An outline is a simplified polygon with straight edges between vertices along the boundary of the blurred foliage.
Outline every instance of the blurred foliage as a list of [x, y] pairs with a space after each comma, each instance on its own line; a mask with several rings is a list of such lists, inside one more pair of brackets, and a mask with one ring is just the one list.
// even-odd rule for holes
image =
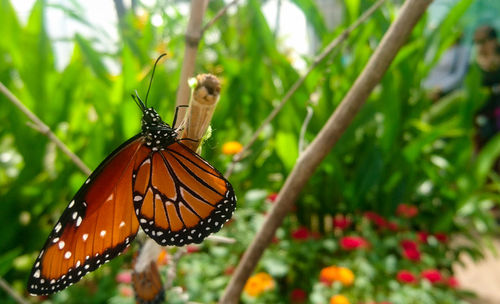
[[[458, 35], [454, 28], [472, 1], [460, 0], [436, 28], [428, 29], [425, 18], [418, 25], [382, 80], [352, 124], [312, 177], [296, 205], [297, 212], [288, 218], [280, 234], [300, 224], [323, 234], [328, 218], [339, 212], [354, 214], [367, 210], [374, 210], [385, 216], [392, 215], [400, 202], [418, 205], [421, 215], [414, 225], [432, 231], [466, 234], [492, 232], [496, 225], [488, 210], [498, 201], [499, 177], [491, 168], [500, 151], [500, 137], [495, 138], [484, 150], [476, 154], [472, 145], [474, 112], [485, 100], [486, 94], [480, 86], [480, 75], [476, 69], [470, 70], [464, 89], [432, 105], [420, 88], [420, 83], [443, 51], [452, 44]], [[167, 122], [172, 119], [182, 57], [187, 20], [170, 1], [151, 7], [142, 6], [143, 15], [130, 10], [119, 24], [120, 41], [115, 53], [103, 52], [97, 46], [106, 36], [82, 17], [81, 9], [74, 0], [53, 6], [42, 0], [36, 1], [26, 24], [21, 23], [9, 0], [0, 0], [0, 80], [56, 133], [58, 137], [92, 169], [117, 146], [140, 130], [140, 112], [129, 96], [136, 88], [141, 96], [145, 94], [153, 60], [164, 51], [169, 57], [156, 74], [149, 100]], [[235, 265], [262, 221], [263, 201], [267, 193], [278, 192], [297, 159], [300, 129], [306, 116], [306, 106], [312, 106], [313, 116], [303, 139], [306, 143], [312, 140], [347, 92], [397, 13], [399, 5], [388, 2], [364, 24], [352, 33], [344, 46], [316, 68], [254, 145], [248, 157], [239, 164], [231, 180], [240, 199], [233, 226], [221, 232], [237, 239], [238, 243], [231, 246], [204, 245], [207, 249], [183, 267], [176, 284], [186, 287], [191, 299], [205, 303], [216, 301], [228, 280], [219, 274], [226, 266]], [[221, 153], [221, 145], [230, 139], [246, 143], [253, 132], [300, 75], [290, 58], [281, 49], [261, 10], [261, 1], [247, 0], [207, 31], [199, 49], [196, 72], [216, 74], [222, 81], [221, 99], [212, 121], [213, 135], [204, 145], [203, 156], [223, 172], [232, 157]], [[2, 95], [0, 101], [0, 190], [1, 213], [0, 272], [20, 293], [25, 293], [25, 283], [34, 258], [64, 207], [86, 178], [66, 156], [36, 130], [27, 125], [27, 118]], [[50, 298], [55, 303], [105, 303], [116, 291], [113, 275], [131, 259], [128, 255], [92, 274], [78, 284]], [[47, 35], [47, 9], [59, 10], [74, 20], [88, 26], [92, 35], [71, 37], [74, 47], [69, 63], [60, 70], [55, 65], [54, 39]], [[367, 0], [345, 1], [343, 24], [330, 32], [313, 0], [296, 0], [295, 4], [302, 10], [322, 45], [326, 45], [373, 3]], [[275, 274], [290, 271], [298, 282], [303, 270], [291, 269], [294, 260], [281, 249], [266, 253], [261, 267], [274, 267]], [[206, 21], [224, 6], [224, 1], [210, 1]], [[310, 255], [306, 271], [318, 271], [321, 265]], [[150, 17], [159, 13], [165, 22], [160, 26], [153, 26]], [[109, 69], [110, 60], [122, 68], [116, 76]], [[312, 289], [315, 276], [302, 287]], [[13, 302], [1, 291], [1, 302]], [[280, 290], [285, 295], [278, 301], [287, 301], [287, 290]], [[303, 59], [310, 63], [312, 56]]]

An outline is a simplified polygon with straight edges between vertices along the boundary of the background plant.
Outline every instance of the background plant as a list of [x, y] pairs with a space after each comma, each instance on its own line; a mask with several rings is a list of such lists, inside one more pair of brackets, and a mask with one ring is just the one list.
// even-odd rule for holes
[[[415, 219], [414, 227], [427, 227], [429, 233], [438, 232], [468, 234], [472, 228], [483, 234], [494, 230], [494, 222], [488, 212], [498, 197], [498, 176], [489, 169], [500, 152], [498, 137], [476, 157], [473, 150], [473, 114], [486, 95], [480, 88], [478, 71], [471, 67], [464, 90], [437, 104], [431, 104], [420, 89], [420, 82], [441, 54], [459, 34], [453, 29], [457, 24], [470, 28], [470, 17], [464, 14], [473, 1], [459, 1], [435, 29], [427, 27], [425, 20], [418, 25], [379, 86], [348, 130], [311, 179], [296, 206], [297, 212], [289, 217], [276, 236], [281, 239], [300, 226], [322, 234], [329, 233], [328, 223], [336, 213], [357, 214], [368, 209], [391, 217], [400, 203], [411, 203], [419, 206], [420, 216]], [[56, 9], [90, 27], [73, 1], [60, 7], [40, 0], [36, 2], [26, 24], [22, 24], [8, 0], [0, 0], [0, 80], [52, 129], [92, 169], [115, 147], [139, 131], [140, 113], [129, 97], [134, 90], [145, 93], [153, 58], [166, 51], [169, 57], [163, 69], [159, 69], [149, 99], [167, 121], [172, 117], [184, 42], [185, 16], [162, 6], [146, 7], [146, 14], [138, 15], [130, 9], [121, 16], [119, 27], [120, 40], [115, 53], [99, 52], [99, 41], [106, 38], [95, 28], [90, 38], [77, 34], [69, 39], [75, 44], [70, 61], [62, 70], [55, 67], [54, 45], [57, 41], [47, 33], [45, 11]], [[264, 199], [268, 193], [278, 191], [299, 155], [298, 143], [311, 141], [352, 84], [395, 15], [400, 3], [388, 2], [361, 27], [351, 34], [346, 44], [313, 71], [282, 111], [253, 146], [248, 157], [239, 163], [231, 179], [240, 198], [235, 221], [223, 232], [237, 239], [237, 243], [230, 246], [204, 245], [202, 252], [180, 262], [178, 284], [187, 287], [191, 298], [201, 302], [216, 301], [227, 281], [224, 270], [235, 264], [254, 234], [268, 206]], [[220, 102], [212, 122], [213, 134], [203, 148], [204, 157], [223, 170], [232, 158], [220, 152], [222, 144], [229, 140], [246, 141], [284, 93], [300, 77], [262, 14], [260, 2], [250, 0], [238, 6], [234, 13], [224, 15], [207, 33], [201, 44], [196, 71], [215, 73], [223, 82]], [[63, 208], [85, 179], [84, 175], [44, 137], [27, 125], [25, 117], [1, 95], [0, 117], [4, 123], [0, 129], [0, 190], [1, 214], [0, 272], [18, 291], [23, 291], [26, 277], [36, 252]], [[298, 277], [308, 271], [319, 271], [316, 258], [305, 253], [290, 251], [286, 244], [269, 250], [260, 266], [278, 279], [277, 286], [269, 301], [275, 303], [297, 283], [292, 276], [285, 285], [279, 279], [294, 261], [305, 261], [290, 275]], [[124, 257], [77, 286], [54, 296], [54, 302], [80, 301], [97, 302], [107, 300], [116, 283], [110, 274], [127, 267], [130, 257]], [[313, 32], [324, 46], [350, 24], [370, 5], [370, 1], [346, 1], [343, 24], [331, 32], [312, 1], [294, 1], [311, 23]], [[320, 242], [308, 241], [313, 250], [334, 250], [335, 241]], [[309, 105], [314, 115], [302, 139], [299, 134]], [[211, 17], [225, 4], [221, 1], [211, 1], [207, 13]], [[166, 22], [160, 26], [153, 26], [150, 18], [155, 12], [161, 14]], [[120, 73], [112, 73], [105, 61], [119, 63]], [[463, 247], [475, 256], [481, 255], [472, 247]], [[209, 291], [200, 288], [209, 282]]]

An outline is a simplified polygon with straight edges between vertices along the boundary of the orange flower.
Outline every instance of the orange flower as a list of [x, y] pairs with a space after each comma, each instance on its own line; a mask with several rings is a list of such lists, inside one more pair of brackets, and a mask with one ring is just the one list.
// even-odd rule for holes
[[335, 266], [329, 266], [324, 268], [323, 268], [320, 273], [320, 281], [328, 285], [332, 284], [334, 281], [338, 280], [339, 276], [339, 269]]
[[166, 265], [168, 262], [168, 254], [166, 250], [164, 249], [162, 249], [159, 254], [157, 260], [157, 264], [161, 266], [162, 265]]
[[340, 294], [339, 295], [335, 295], [330, 298], [330, 304], [350, 304], [349, 300], [344, 296]]
[[247, 294], [253, 297], [255, 297], [259, 296], [262, 292], [273, 289], [275, 286], [275, 284], [272, 278], [269, 274], [262, 272], [258, 273], [253, 276], [249, 278], [245, 285], [244, 290]]
[[340, 267], [337, 269], [337, 273], [338, 277], [337, 280], [341, 282], [344, 286], [349, 286], [353, 284], [355, 277], [353, 273], [350, 269], [344, 267]]
[[225, 142], [222, 148], [222, 153], [228, 155], [233, 155], [238, 153], [242, 151], [243, 147], [239, 142], [235, 141]]

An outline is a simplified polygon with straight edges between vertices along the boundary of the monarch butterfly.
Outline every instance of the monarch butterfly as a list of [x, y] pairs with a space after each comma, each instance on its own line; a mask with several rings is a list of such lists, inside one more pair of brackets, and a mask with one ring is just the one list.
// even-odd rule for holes
[[[86, 273], [91, 272], [120, 254], [134, 239], [140, 226], [146, 234], [159, 244], [181, 246], [192, 243], [200, 243], [206, 236], [221, 229], [224, 223], [230, 219], [236, 206], [236, 199], [232, 186], [219, 171], [182, 143], [182, 139], [177, 139], [178, 130], [166, 124], [152, 107], [147, 108], [147, 99], [156, 66], [162, 55], [155, 62], [145, 102], [136, 94], [133, 98], [143, 113], [141, 132], [124, 143], [111, 153], [88, 178], [70, 202], [53, 229], [35, 262], [28, 281], [28, 290], [31, 294], [38, 295], [50, 294], [59, 291], [80, 280]], [[175, 126], [177, 110], [172, 125]]]

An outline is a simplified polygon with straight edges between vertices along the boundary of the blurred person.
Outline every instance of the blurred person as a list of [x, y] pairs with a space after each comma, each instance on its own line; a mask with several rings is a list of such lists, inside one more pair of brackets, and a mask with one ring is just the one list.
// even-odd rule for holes
[[469, 66], [469, 57], [470, 55], [469, 48], [461, 43], [462, 35], [460, 35], [451, 47], [447, 51], [443, 53], [435, 67], [430, 72], [428, 76], [424, 80], [422, 85], [428, 92], [428, 96], [432, 101], [436, 101], [442, 97], [461, 87]]
[[481, 72], [482, 80], [482, 85], [489, 89], [490, 95], [487, 101], [479, 110], [476, 116], [477, 133], [476, 140], [477, 149], [480, 150], [493, 136], [497, 134], [500, 129], [500, 45], [497, 39], [497, 31], [492, 27], [487, 25], [477, 28], [474, 34], [474, 42], [477, 48], [476, 62]]

